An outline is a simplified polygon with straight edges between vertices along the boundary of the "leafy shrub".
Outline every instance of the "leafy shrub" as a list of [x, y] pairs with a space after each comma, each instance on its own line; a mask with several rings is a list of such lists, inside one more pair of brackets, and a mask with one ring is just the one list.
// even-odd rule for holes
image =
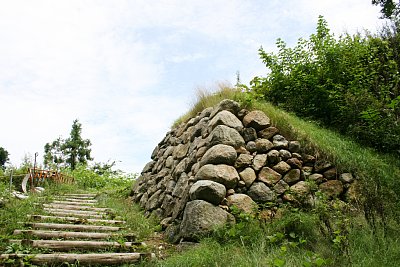
[[64, 170], [64, 172], [73, 177], [78, 186], [84, 189], [91, 189], [102, 190], [106, 191], [110, 189], [123, 189], [131, 186], [133, 181], [136, 177], [136, 174], [123, 174], [122, 172], [108, 171], [101, 174], [96, 173], [96, 171], [91, 169], [86, 165], [78, 165], [72, 172], [68, 169]]
[[262, 60], [270, 71], [266, 78], [255, 77], [251, 83], [253, 91], [264, 96], [269, 101], [290, 111], [294, 111], [297, 115], [318, 120], [328, 127], [333, 128], [354, 137], [363, 143], [386, 152], [396, 152], [400, 150], [400, 82], [398, 56], [398, 49], [394, 44], [399, 40], [387, 33], [392, 39], [367, 34], [363, 37], [360, 33], [353, 36], [346, 34], [337, 39], [330, 32], [326, 21], [320, 16], [316, 34], [312, 34], [308, 40], [300, 38], [295, 48], [288, 48], [283, 40], [277, 39], [278, 53], [267, 53], [261, 47], [259, 53]]

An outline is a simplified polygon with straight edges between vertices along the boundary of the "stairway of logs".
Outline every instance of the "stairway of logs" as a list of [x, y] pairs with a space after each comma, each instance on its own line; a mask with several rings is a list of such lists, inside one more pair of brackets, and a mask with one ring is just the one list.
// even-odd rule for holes
[[97, 207], [96, 194], [67, 194], [55, 197], [51, 203], [43, 204], [43, 209], [47, 215], [32, 214], [27, 216], [31, 219], [21, 224], [27, 229], [16, 229], [12, 235], [23, 238], [10, 240], [10, 244], [20, 244], [33, 250], [41, 252], [25, 254], [21, 253], [5, 254], [0, 254], [0, 262], [6, 260], [13, 260], [22, 264], [24, 260], [36, 265], [53, 266], [59, 266], [65, 263], [72, 264], [100, 266], [105, 265], [119, 265], [135, 263], [145, 259], [150, 260], [156, 256], [152, 253], [140, 253], [136, 251], [146, 246], [142, 242], [135, 242], [135, 234], [129, 233], [129, 229], [124, 229], [125, 221], [108, 218], [115, 216], [112, 209]]

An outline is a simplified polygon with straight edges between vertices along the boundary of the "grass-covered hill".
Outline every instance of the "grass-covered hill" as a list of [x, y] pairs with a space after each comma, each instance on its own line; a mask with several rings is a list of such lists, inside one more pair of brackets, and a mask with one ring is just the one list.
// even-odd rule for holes
[[175, 122], [176, 125], [193, 117], [205, 108], [214, 106], [222, 100], [227, 98], [235, 100], [247, 108], [262, 110], [271, 118], [272, 122], [284, 135], [300, 141], [305, 149], [321, 159], [325, 159], [335, 164], [339, 169], [352, 172], [357, 178], [360, 185], [358, 201], [348, 206], [327, 202], [310, 209], [286, 208], [284, 214], [281, 218], [268, 223], [256, 220], [242, 214], [237, 217], [238, 223], [234, 226], [217, 231], [210, 237], [202, 240], [196, 248], [171, 257], [164, 262], [159, 262], [160, 266], [233, 266], [305, 266], [397, 266], [400, 262], [400, 239], [396, 233], [399, 224], [400, 198], [400, 176], [399, 161], [396, 157], [379, 153], [372, 149], [361, 145], [351, 139], [331, 130], [324, 129], [314, 122], [304, 120], [284, 111], [265, 101], [255, 99], [253, 95], [236, 88], [234, 89], [221, 85], [219, 90], [213, 93], [198, 91], [198, 98], [189, 111]]

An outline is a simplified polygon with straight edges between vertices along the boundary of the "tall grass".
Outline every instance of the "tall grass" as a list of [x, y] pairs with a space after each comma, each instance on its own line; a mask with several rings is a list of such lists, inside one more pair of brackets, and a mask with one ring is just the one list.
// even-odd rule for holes
[[238, 101], [244, 96], [239, 89], [232, 88], [232, 86], [226, 83], [218, 83], [213, 89], [197, 88], [195, 92], [195, 97], [192, 103], [190, 104], [189, 111], [180, 117], [174, 122], [172, 127], [176, 126], [183, 122], [187, 122], [191, 118], [195, 117], [198, 113], [209, 107], [212, 107], [218, 104], [221, 100], [226, 99], [232, 99]]

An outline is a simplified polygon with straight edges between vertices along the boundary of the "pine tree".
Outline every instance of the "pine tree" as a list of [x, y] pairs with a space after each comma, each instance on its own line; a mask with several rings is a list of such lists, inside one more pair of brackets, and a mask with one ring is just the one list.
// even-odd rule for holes
[[91, 151], [90, 147], [92, 142], [88, 139], [83, 139], [81, 136], [82, 129], [82, 125], [77, 119], [73, 121], [71, 132], [69, 137], [65, 140], [60, 137], [51, 143], [46, 143], [44, 149], [45, 153], [44, 160], [45, 165], [49, 167], [54, 164], [62, 164], [69, 167], [72, 171], [76, 168], [78, 164], [85, 164], [89, 161], [94, 159], [90, 155]]

